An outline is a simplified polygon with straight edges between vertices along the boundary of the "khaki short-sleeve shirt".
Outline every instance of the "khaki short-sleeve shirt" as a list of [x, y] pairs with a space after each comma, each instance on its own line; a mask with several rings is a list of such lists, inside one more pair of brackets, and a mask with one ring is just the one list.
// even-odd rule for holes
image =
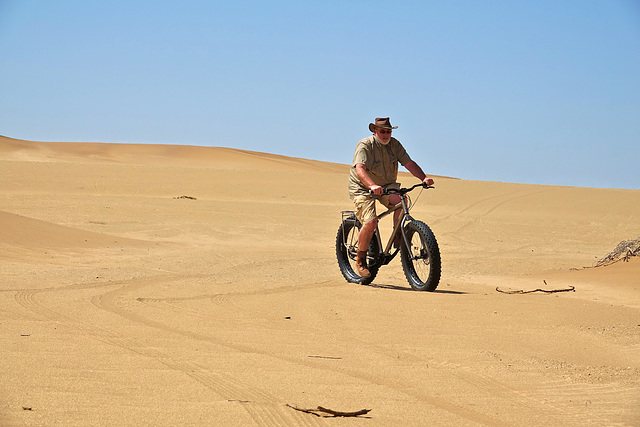
[[357, 175], [355, 166], [358, 164], [365, 164], [367, 172], [375, 184], [383, 186], [396, 183], [398, 172], [398, 163], [405, 165], [412, 160], [402, 145], [398, 140], [392, 137], [387, 145], [380, 144], [373, 135], [359, 141], [355, 151], [349, 175], [348, 189], [350, 200], [359, 195], [365, 195], [369, 194], [369, 188], [362, 183]]

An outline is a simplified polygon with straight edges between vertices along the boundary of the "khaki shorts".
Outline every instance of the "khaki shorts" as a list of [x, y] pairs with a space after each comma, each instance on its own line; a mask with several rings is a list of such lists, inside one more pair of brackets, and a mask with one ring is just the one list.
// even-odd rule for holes
[[[355, 208], [356, 217], [363, 225], [372, 220], [377, 216], [375, 202], [378, 201], [387, 208], [394, 206], [389, 201], [389, 195], [373, 196], [375, 195], [362, 195], [360, 196], [356, 196], [353, 200]], [[392, 184], [385, 187], [387, 188], [400, 188], [396, 185]]]

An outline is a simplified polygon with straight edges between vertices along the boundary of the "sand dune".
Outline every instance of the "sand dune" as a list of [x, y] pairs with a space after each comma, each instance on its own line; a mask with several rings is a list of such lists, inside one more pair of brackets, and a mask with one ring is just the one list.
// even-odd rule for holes
[[[444, 272], [436, 293], [418, 293], [409, 288], [398, 260], [383, 268], [371, 287], [347, 284], [338, 272], [333, 245], [341, 211], [352, 208], [345, 192], [348, 166], [219, 147], [35, 142], [0, 137], [0, 319], [1, 425], [361, 425], [414, 425], [565, 426], [640, 425], [640, 260], [636, 258], [606, 267], [588, 268], [623, 240], [640, 238], [640, 190], [596, 189], [469, 181], [438, 176], [435, 189], [421, 193], [412, 212], [431, 226], [440, 244]], [[363, 418], [323, 418], [294, 410], [286, 404], [307, 408], [322, 406], [341, 411], [372, 410]], [[500, 290], [565, 289], [573, 285], [575, 292], [504, 294]], [[403, 173], [403, 184], [416, 180]]]
[[0, 136], [0, 154], [7, 160], [96, 163], [123, 163], [133, 165], [157, 165], [216, 168], [225, 170], [230, 169], [249, 168], [246, 170], [284, 170], [325, 172], [342, 170], [344, 165], [309, 160], [221, 147], [205, 147], [174, 145], [124, 144], [47, 142], [26, 141]]
[[42, 248], [74, 248], [80, 250], [96, 247], [107, 247], [114, 244], [137, 245], [145, 245], [150, 243], [112, 236], [106, 234], [87, 231], [50, 223], [0, 211], [0, 222], [3, 226], [0, 232], [0, 244], [7, 246], [7, 250], [22, 247], [27, 249]]

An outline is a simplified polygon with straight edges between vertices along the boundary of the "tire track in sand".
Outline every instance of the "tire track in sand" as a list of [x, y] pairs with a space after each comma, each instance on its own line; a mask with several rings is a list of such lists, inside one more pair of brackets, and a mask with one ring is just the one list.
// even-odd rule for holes
[[[306, 426], [321, 426], [326, 424], [321, 418], [312, 417], [285, 407], [284, 403], [268, 393], [253, 386], [249, 386], [222, 372], [215, 372], [190, 361], [178, 358], [155, 348], [140, 345], [135, 337], [124, 337], [109, 331], [100, 325], [89, 322], [86, 315], [83, 320], [70, 317], [57, 308], [51, 308], [43, 302], [42, 295], [54, 292], [95, 289], [116, 286], [120, 289], [96, 295], [91, 298], [91, 303], [99, 308], [113, 313], [142, 325], [175, 333], [195, 339], [212, 342], [211, 338], [177, 331], [171, 328], [140, 317], [129, 315], [115, 303], [115, 296], [119, 294], [122, 287], [142, 287], [168, 278], [155, 278], [135, 279], [124, 282], [97, 285], [73, 285], [63, 288], [51, 288], [36, 290], [20, 290], [15, 293], [15, 299], [18, 304], [45, 320], [51, 321], [72, 331], [78, 331], [108, 345], [120, 348], [154, 360], [172, 370], [180, 372], [209, 389], [223, 399], [240, 404], [242, 408], [258, 425], [271, 426], [299, 425]], [[242, 351], [254, 351], [245, 347]]]
[[[142, 323], [165, 331], [179, 334], [192, 339], [210, 342], [241, 352], [255, 353], [295, 365], [327, 371], [333, 376], [337, 374], [346, 376], [364, 381], [373, 385], [385, 387], [456, 416], [483, 425], [499, 427], [505, 427], [509, 425], [495, 418], [452, 402], [431, 393], [427, 393], [387, 377], [375, 373], [336, 366], [329, 366], [321, 362], [277, 355], [263, 351], [256, 347], [234, 344], [227, 341], [180, 329], [136, 315], [117, 306], [116, 301], [121, 293], [131, 292], [134, 288], [120, 289], [101, 296], [97, 304], [106, 309], [116, 312], [132, 321]], [[235, 296], [246, 294], [254, 295], [269, 294], [286, 292], [299, 288], [295, 286], [285, 286], [274, 289], [258, 290], [228, 294], [213, 294], [209, 296], [200, 295], [192, 298], [171, 298], [165, 299], [153, 298], [144, 300], [158, 305], [162, 304], [173, 309], [186, 310], [168, 302], [208, 298], [215, 304], [226, 304]], [[388, 349], [357, 339], [361, 345], [389, 351]], [[305, 333], [314, 333], [314, 327], [305, 328]], [[203, 314], [186, 309], [192, 315], [203, 316]], [[302, 287], [317, 287], [317, 284], [303, 284]], [[322, 335], [322, 331], [315, 327], [315, 333]], [[328, 282], [321, 282], [326, 286]]]
[[440, 222], [453, 218], [460, 219], [465, 213], [469, 213], [475, 208], [477, 208], [478, 213], [464, 222], [454, 230], [447, 231], [445, 235], [458, 238], [461, 241], [465, 241], [459, 238], [460, 233], [465, 229], [495, 211], [502, 206], [516, 200], [551, 191], [550, 189], [545, 189], [541, 190], [536, 190], [524, 191], [520, 190], [508, 193], [485, 198], [464, 206], [456, 212], [437, 219], [430, 222], [434, 225]]
[[[406, 360], [412, 359], [418, 364], [437, 370], [439, 374], [450, 376], [453, 381], [469, 385], [463, 388], [470, 393], [478, 393], [492, 397], [493, 401], [517, 406], [533, 414], [541, 414], [541, 419], [548, 420], [553, 424], [561, 424], [569, 420], [573, 423], [586, 426], [596, 426], [609, 424], [612, 419], [605, 414], [586, 413], [574, 402], [608, 403], [595, 401], [594, 396], [601, 397], [602, 388], [572, 383], [564, 379], [552, 379], [540, 380], [526, 388], [519, 387], [473, 369], [463, 364], [438, 359], [422, 357], [418, 354], [389, 347], [383, 344], [360, 339], [356, 334], [348, 338], [357, 347], [372, 353], [384, 355], [390, 360], [395, 360], [399, 355]], [[236, 302], [237, 297], [252, 295], [284, 294], [308, 288], [333, 287], [332, 280], [314, 283], [305, 283], [298, 286], [282, 286], [270, 289], [172, 298], [146, 298], [142, 301], [162, 310], [182, 311], [196, 317], [211, 317], [211, 310], [205, 313], [181, 306], [180, 302], [207, 299], [217, 306], [225, 309], [222, 316], [233, 316], [241, 322], [250, 320], [251, 324], [260, 318], [281, 330], [283, 324], [272, 314], [253, 309], [248, 309], [246, 305]], [[495, 419], [490, 417], [479, 417], [478, 412], [467, 409], [442, 397], [427, 393], [380, 374], [358, 369], [352, 369], [315, 363], [305, 363], [299, 359], [284, 357], [264, 352], [266, 356], [278, 358], [289, 363], [326, 370], [333, 376], [342, 375], [363, 380], [375, 385], [381, 385], [403, 393], [424, 402], [475, 421], [488, 425], [506, 425]], [[319, 340], [326, 335], [326, 330], [311, 324], [297, 324], [293, 329], [289, 326], [288, 331], [302, 333], [307, 336], [317, 336]], [[610, 392], [615, 394], [615, 390], [610, 387], [604, 387]]]

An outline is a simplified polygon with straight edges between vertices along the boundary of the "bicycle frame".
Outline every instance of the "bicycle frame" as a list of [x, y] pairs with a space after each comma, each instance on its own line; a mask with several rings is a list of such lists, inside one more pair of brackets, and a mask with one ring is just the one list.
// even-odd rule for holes
[[[405, 224], [413, 220], [409, 212], [409, 205], [405, 196], [409, 192], [422, 184], [417, 184], [410, 188], [399, 191], [393, 189], [385, 190], [388, 194], [392, 193], [401, 195], [401, 201], [397, 204], [376, 216], [378, 221], [400, 209], [404, 210], [394, 224], [392, 232], [386, 245], [383, 250], [381, 235], [378, 225], [373, 236], [377, 239], [378, 247], [381, 251], [377, 254], [369, 254], [369, 259], [373, 258], [373, 261], [382, 265], [387, 265], [397, 254], [401, 250], [398, 248], [391, 254], [391, 249], [396, 236], [400, 232], [403, 242], [408, 250], [411, 260], [416, 258], [413, 254], [408, 240], [404, 232]], [[355, 211], [342, 211], [342, 222], [350, 220], [355, 220]], [[344, 243], [345, 247], [350, 248], [349, 244], [346, 240], [347, 236], [344, 236]], [[352, 256], [355, 260], [355, 251]], [[424, 187], [428, 189], [434, 187]]]
[[[405, 197], [402, 194], [401, 198], [401, 202], [390, 208], [386, 211], [378, 215], [377, 216], [378, 221], [383, 218], [400, 209], [404, 210], [403, 211], [394, 225], [393, 229], [386, 246], [382, 252], [385, 257], [391, 256], [391, 248], [395, 239], [395, 237], [399, 230], [403, 240], [408, 249], [410, 247], [404, 232], [404, 225], [413, 219], [410, 215], [408, 205]], [[378, 227], [376, 227], [375, 235], [378, 239], [379, 247], [382, 248], [382, 243], [381, 234]], [[398, 247], [395, 252], [385, 264], [389, 262], [395, 255], [399, 249]]]

